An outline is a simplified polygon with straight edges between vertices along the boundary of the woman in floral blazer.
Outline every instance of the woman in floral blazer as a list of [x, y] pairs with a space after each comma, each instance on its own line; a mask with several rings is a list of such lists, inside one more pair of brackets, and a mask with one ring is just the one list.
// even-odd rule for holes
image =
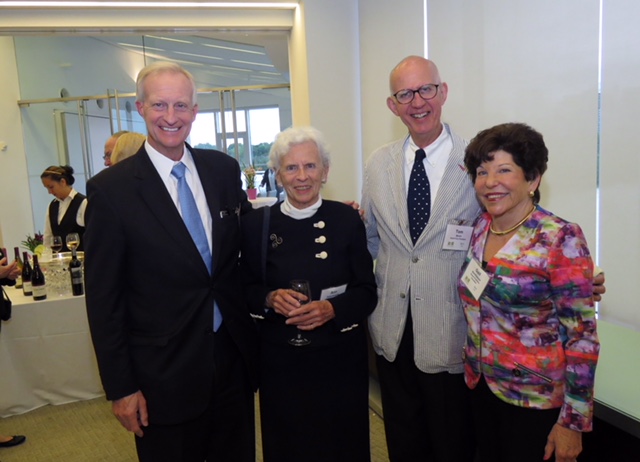
[[501, 124], [480, 132], [467, 147], [465, 162], [479, 199], [486, 211], [476, 221], [467, 258], [462, 270], [459, 289], [468, 325], [468, 333], [464, 353], [466, 382], [472, 390], [471, 399], [482, 461], [537, 461], [549, 459], [555, 451], [555, 461], [573, 462], [582, 450], [581, 433], [592, 429], [594, 378], [599, 349], [592, 292], [593, 265], [584, 235], [578, 225], [565, 221], [540, 207], [538, 186], [547, 164], [548, 152], [541, 135], [525, 124]]

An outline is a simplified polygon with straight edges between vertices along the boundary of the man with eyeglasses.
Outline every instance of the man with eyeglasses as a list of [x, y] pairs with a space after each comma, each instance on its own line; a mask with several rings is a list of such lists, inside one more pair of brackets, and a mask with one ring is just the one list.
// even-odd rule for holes
[[[366, 165], [362, 199], [370, 250], [376, 260], [376, 278], [379, 289], [378, 306], [370, 318], [370, 331], [377, 361], [388, 449], [391, 462], [419, 461], [468, 462], [473, 460], [474, 447], [468, 401], [468, 391], [463, 378], [462, 348], [466, 333], [466, 326], [456, 287], [457, 278], [466, 253], [464, 239], [480, 209], [463, 164], [465, 141], [441, 121], [441, 112], [448, 93], [448, 85], [441, 80], [437, 67], [433, 62], [418, 56], [409, 56], [401, 61], [390, 73], [390, 95], [387, 99], [388, 108], [403, 121], [409, 132], [406, 137], [380, 148], [372, 154]], [[423, 213], [414, 224], [411, 219], [409, 209], [421, 209]], [[409, 203], [417, 190], [423, 201], [417, 205]], [[415, 162], [417, 150], [424, 159]], [[413, 175], [425, 181], [414, 183]]]
[[148, 136], [138, 153], [99, 173], [87, 183], [88, 198], [86, 240], [86, 300], [89, 323], [103, 386], [115, 416], [125, 428], [133, 433], [140, 462], [201, 462], [207, 461], [255, 462], [254, 393], [257, 382], [258, 337], [241, 288], [238, 265], [240, 242], [239, 215], [252, 209], [241, 186], [240, 167], [234, 158], [218, 151], [195, 149], [185, 143], [198, 110], [196, 85], [192, 75], [175, 63], [156, 62], [142, 69], [137, 80], [137, 110], [145, 120]]
[[129, 133], [127, 130], [123, 130], [114, 133], [105, 143], [104, 149], [104, 153], [103, 158], [105, 167], [109, 167], [112, 165], [111, 158], [115, 145], [119, 137], [124, 134]]

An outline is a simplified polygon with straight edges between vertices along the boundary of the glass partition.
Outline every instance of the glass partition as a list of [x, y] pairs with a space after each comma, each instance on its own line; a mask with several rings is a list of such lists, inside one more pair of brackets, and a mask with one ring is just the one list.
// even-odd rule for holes
[[262, 46], [223, 41], [199, 36], [55, 37], [26, 37], [14, 37], [20, 84], [20, 101], [34, 218], [37, 230], [43, 229], [45, 212], [51, 199], [40, 182], [40, 174], [50, 165], [71, 165], [75, 172], [75, 188], [84, 194], [86, 181], [103, 169], [103, 150], [105, 141], [116, 131], [125, 130], [146, 134], [146, 128], [135, 107], [135, 79], [140, 69], [154, 60], [168, 60], [178, 62], [194, 74], [199, 91], [198, 97], [199, 111], [189, 142], [194, 146], [216, 148], [232, 155], [243, 165], [255, 164], [259, 171], [266, 167], [266, 154], [276, 134], [291, 123], [291, 104], [287, 70], [280, 71], [270, 62], [268, 54]]

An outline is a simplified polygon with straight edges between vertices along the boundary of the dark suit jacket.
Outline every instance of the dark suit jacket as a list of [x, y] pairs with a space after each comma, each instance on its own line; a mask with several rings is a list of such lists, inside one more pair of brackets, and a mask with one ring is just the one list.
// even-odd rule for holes
[[[285, 325], [286, 318], [271, 309], [265, 310], [264, 301], [270, 291], [280, 288], [288, 288], [291, 279], [306, 279], [310, 281], [313, 300], [319, 300], [323, 289], [347, 285], [346, 291], [330, 300], [335, 312], [335, 318], [313, 331], [305, 331], [304, 335], [311, 340], [313, 347], [336, 345], [355, 335], [365, 335], [366, 318], [374, 310], [377, 300], [372, 258], [368, 251], [364, 225], [357, 212], [345, 204], [323, 199], [322, 205], [311, 218], [296, 220], [287, 217], [280, 211], [280, 202], [271, 207], [267, 233], [263, 232], [265, 216], [262, 209], [242, 217], [242, 261], [241, 266], [246, 295], [253, 316], [257, 319], [262, 340], [285, 345], [297, 332], [295, 326]], [[325, 258], [319, 258], [323, 251]]]
[[223, 314], [224, 324], [240, 351], [255, 389], [257, 385], [257, 343], [255, 329], [242, 295], [238, 267], [240, 214], [252, 209], [241, 187], [239, 166], [234, 159], [218, 151], [190, 149], [207, 199], [213, 222], [213, 275], [209, 273], [178, 211], [143, 146], [137, 154], [96, 175], [87, 183], [88, 199], [85, 239], [87, 304], [88, 318], [103, 385], [108, 399], [115, 400], [141, 390], [146, 398], [151, 423], [180, 423], [198, 416], [209, 402], [213, 377], [213, 304], [214, 298]]

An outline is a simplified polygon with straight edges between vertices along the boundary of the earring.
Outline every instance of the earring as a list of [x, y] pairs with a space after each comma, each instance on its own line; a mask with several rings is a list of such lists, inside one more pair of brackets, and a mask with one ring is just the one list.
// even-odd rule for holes
[[534, 191], [529, 191], [528, 195], [530, 196], [528, 197], [534, 197]]

